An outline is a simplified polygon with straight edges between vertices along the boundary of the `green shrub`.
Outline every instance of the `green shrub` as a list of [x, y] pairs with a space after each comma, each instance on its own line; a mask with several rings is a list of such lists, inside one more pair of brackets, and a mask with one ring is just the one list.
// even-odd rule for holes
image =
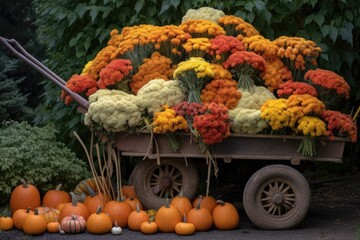
[[0, 126], [0, 197], [2, 203], [8, 202], [12, 189], [16, 186], [20, 184], [19, 180], [23, 178], [38, 187], [42, 194], [46, 191], [55, 187], [57, 184], [62, 183], [65, 190], [70, 191], [83, 179], [90, 177], [90, 173], [85, 162], [79, 159], [62, 143], [55, 140], [56, 131], [50, 126], [40, 128], [32, 126], [25, 122], [3, 122]]

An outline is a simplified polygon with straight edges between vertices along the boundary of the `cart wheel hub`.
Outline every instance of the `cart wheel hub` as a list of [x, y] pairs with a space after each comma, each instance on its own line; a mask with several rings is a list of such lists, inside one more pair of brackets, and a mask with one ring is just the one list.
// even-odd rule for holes
[[162, 187], [167, 188], [171, 186], [172, 185], [172, 181], [171, 177], [167, 176], [166, 177], [162, 177], [160, 181]]
[[283, 194], [279, 193], [275, 193], [272, 198], [273, 202], [277, 204], [281, 204], [283, 202], [284, 198], [283, 199]]

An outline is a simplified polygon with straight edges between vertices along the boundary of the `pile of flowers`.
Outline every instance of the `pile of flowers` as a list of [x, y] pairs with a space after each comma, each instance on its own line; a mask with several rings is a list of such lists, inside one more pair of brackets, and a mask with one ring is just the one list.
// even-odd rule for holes
[[[120, 31], [115, 29], [111, 31], [108, 43], [94, 58], [85, 65], [82, 72], [71, 77], [65, 86], [90, 100], [90, 107], [85, 116], [85, 125], [95, 130], [103, 130], [114, 133], [121, 131], [138, 131], [145, 128], [157, 134], [182, 132], [191, 134], [198, 142], [207, 146], [221, 142], [232, 133], [253, 134], [287, 134], [304, 136], [304, 140], [298, 150], [304, 155], [311, 156], [315, 154], [314, 139], [320, 136], [327, 136], [331, 139], [336, 136], [347, 137], [353, 142], [357, 141], [357, 130], [356, 125], [349, 115], [340, 111], [342, 104], [350, 98], [350, 88], [345, 79], [331, 71], [317, 68], [317, 59], [322, 50], [315, 42], [299, 37], [282, 36], [272, 40], [266, 38], [249, 23], [237, 16], [227, 15], [216, 9], [207, 7], [198, 9], [190, 9], [184, 17], [180, 25], [155, 26], [147, 24], [125, 27]], [[62, 96], [66, 104], [70, 104], [72, 98], [63, 91]]]

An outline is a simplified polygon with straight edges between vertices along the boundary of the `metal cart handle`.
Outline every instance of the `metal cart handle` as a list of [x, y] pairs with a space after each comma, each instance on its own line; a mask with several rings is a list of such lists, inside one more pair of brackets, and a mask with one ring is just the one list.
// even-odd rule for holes
[[52, 71], [31, 55], [14, 39], [7, 39], [0, 36], [0, 42], [2, 43], [11, 51], [18, 57], [23, 60], [30, 65], [44, 76], [49, 79], [69, 95], [80, 105], [78, 110], [83, 113], [87, 112], [89, 105], [89, 101], [84, 98], [78, 94], [66, 87], [66, 81], [64, 80]]

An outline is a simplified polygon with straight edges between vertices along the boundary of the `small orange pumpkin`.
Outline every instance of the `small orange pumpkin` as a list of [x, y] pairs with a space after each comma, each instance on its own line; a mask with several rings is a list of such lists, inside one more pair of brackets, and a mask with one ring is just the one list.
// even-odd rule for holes
[[115, 225], [115, 221], [121, 228], [126, 228], [127, 226], [127, 221], [130, 214], [133, 210], [129, 204], [125, 202], [112, 200], [107, 203], [106, 204], [103, 210], [104, 213], [109, 215], [112, 221], [113, 225]]
[[47, 227], [47, 223], [43, 215], [41, 215], [38, 213], [38, 209], [36, 208], [34, 212], [34, 214], [31, 214], [27, 215], [23, 223], [23, 229], [24, 233], [31, 235], [40, 235], [44, 233], [46, 231]]
[[184, 212], [183, 217], [183, 222], [180, 222], [176, 224], [175, 229], [175, 233], [179, 235], [191, 235], [195, 233], [195, 228], [194, 224], [187, 222], [186, 218], [186, 214]]
[[191, 209], [192, 209], [192, 204], [188, 197], [183, 196], [183, 191], [180, 191], [180, 192], [179, 196], [174, 197], [171, 201], [170, 204], [171, 204], [178, 208], [181, 214], [184, 214], [185, 212], [186, 216]]
[[206, 208], [212, 213], [217, 204], [215, 198], [211, 196], [207, 196], [199, 195], [193, 202], [193, 208], [195, 208], [199, 199], [201, 199], [201, 208]]
[[127, 198], [126, 198], [124, 202], [128, 203], [131, 206], [133, 210], [136, 210], [137, 206], [138, 203], [140, 210], [143, 210], [143, 207], [139, 199], [135, 197], [129, 197]]
[[107, 194], [100, 192], [95, 192], [90, 186], [86, 185], [87, 190], [88, 188], [89, 195], [87, 196], [86, 197], [83, 203], [88, 209], [90, 214], [97, 212], [98, 205], [99, 207], [100, 205], [102, 209], [105, 205], [110, 199], [110, 198]]
[[137, 198], [137, 195], [135, 189], [133, 185], [123, 185], [121, 189], [122, 189], [122, 195], [126, 198], [133, 197]]
[[147, 222], [149, 218], [147, 213], [143, 210], [141, 210], [139, 204], [136, 205], [136, 210], [132, 211], [129, 216], [128, 219], [128, 225], [129, 229], [136, 231], [140, 231], [140, 227], [143, 222]]
[[78, 215], [82, 216], [86, 221], [89, 215], [89, 212], [87, 208], [83, 203], [79, 202], [77, 202], [75, 194], [72, 191], [70, 194], [72, 198], [72, 202], [70, 203], [65, 203], [63, 207], [60, 211], [59, 216], [59, 222], [62, 222], [63, 218], [68, 217], [66, 216]]
[[207, 208], [201, 207], [200, 208], [202, 199], [199, 199], [197, 203], [196, 207], [190, 210], [187, 216], [187, 221], [194, 224], [196, 231], [207, 231], [212, 227], [213, 223], [213, 218], [210, 212]]
[[169, 203], [169, 199], [167, 197], [165, 205], [159, 208], [155, 216], [155, 221], [158, 225], [158, 229], [163, 232], [174, 232], [176, 224], [182, 221], [182, 217], [181, 214], [177, 208]]
[[91, 214], [88, 219], [87, 222], [87, 230], [89, 233], [96, 234], [102, 234], [109, 233], [113, 227], [112, 222], [110, 218], [107, 214], [101, 212], [102, 209], [101, 206], [99, 206], [96, 212]]
[[0, 218], [0, 230], [7, 231], [11, 230], [12, 229], [14, 225], [13, 223], [13, 219], [11, 217], [7, 216], [3, 216], [1, 217]]
[[158, 225], [154, 221], [154, 217], [150, 218], [147, 222], [143, 222], [140, 226], [140, 231], [144, 234], [153, 234], [157, 232], [158, 230]]
[[232, 204], [227, 202], [223, 202], [222, 200], [218, 200], [217, 203], [218, 203], [216, 207], [214, 208], [213, 215], [214, 224], [218, 229], [223, 230], [231, 230], [237, 228], [240, 218], [237, 209]]
[[47, 207], [55, 208], [61, 203], [66, 203], [71, 202], [71, 197], [69, 193], [65, 191], [61, 190], [62, 184], [58, 184], [58, 185], [54, 190], [50, 190], [46, 192], [43, 198], [43, 205]]
[[21, 230], [26, 216], [29, 214], [33, 214], [34, 212], [28, 208], [26, 209], [19, 209], [14, 212], [12, 216], [14, 227]]
[[12, 213], [13, 213], [18, 209], [27, 209], [29, 206], [31, 210], [33, 210], [38, 207], [40, 207], [41, 202], [40, 193], [36, 186], [29, 184], [23, 179], [20, 180], [22, 184], [16, 187], [12, 192], [10, 198], [10, 208]]
[[48, 222], [47, 225], [47, 232], [52, 233], [58, 233], [60, 230], [60, 223], [58, 222]]

